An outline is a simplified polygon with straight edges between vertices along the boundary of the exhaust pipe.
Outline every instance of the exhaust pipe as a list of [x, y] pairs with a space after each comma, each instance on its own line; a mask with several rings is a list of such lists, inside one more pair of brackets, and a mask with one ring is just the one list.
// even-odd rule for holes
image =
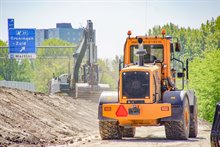
[[138, 55], [139, 59], [138, 65], [140, 66], [144, 66], [144, 55], [146, 54], [146, 50], [143, 49], [143, 39], [142, 38], [138, 38], [138, 51], [135, 53]]

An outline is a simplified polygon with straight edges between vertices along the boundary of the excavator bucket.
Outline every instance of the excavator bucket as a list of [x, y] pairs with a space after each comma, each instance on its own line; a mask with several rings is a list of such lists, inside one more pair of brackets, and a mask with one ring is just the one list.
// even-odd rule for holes
[[212, 127], [211, 136], [211, 146], [214, 147], [219, 147], [220, 145], [220, 102], [216, 105], [216, 109], [214, 118]]
[[109, 91], [110, 89], [109, 85], [107, 84], [90, 85], [88, 83], [76, 83], [76, 93], [75, 97], [77, 98], [90, 99], [97, 100], [98, 102], [98, 99], [103, 91]]

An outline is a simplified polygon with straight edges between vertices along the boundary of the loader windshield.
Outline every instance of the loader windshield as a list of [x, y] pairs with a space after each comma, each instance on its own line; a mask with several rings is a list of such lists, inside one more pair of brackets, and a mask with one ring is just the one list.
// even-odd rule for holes
[[149, 73], [147, 72], [140, 72], [136, 71], [132, 72], [124, 72], [122, 75], [122, 91], [123, 96], [126, 96], [128, 98], [144, 98], [149, 96]]
[[[143, 47], [146, 51], [147, 53], [144, 57], [144, 62], [147, 63], [153, 63], [155, 59], [156, 60], [161, 60], [159, 61], [163, 62], [163, 49], [164, 49], [162, 44], [147, 44], [149, 45], [144, 45]], [[133, 45], [130, 47], [131, 55], [131, 63], [137, 63], [138, 61], [138, 55], [136, 53], [138, 50], [138, 45]]]

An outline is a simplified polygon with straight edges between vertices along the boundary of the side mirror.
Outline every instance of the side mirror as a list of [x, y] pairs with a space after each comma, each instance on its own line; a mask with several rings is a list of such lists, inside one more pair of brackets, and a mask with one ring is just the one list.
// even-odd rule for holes
[[189, 77], [189, 66], [188, 68], [189, 63], [189, 59], [186, 59], [186, 78], [188, 81]]
[[174, 51], [173, 48], [173, 43], [170, 43], [170, 51], [173, 52]]
[[121, 70], [121, 59], [119, 59], [119, 73]]
[[179, 45], [181, 44], [177, 42], [176, 44], [175, 42], [175, 50], [176, 52], [180, 52], [181, 46]]
[[185, 77], [185, 74], [182, 72], [178, 72], [177, 75], [178, 79], [179, 78]]
[[119, 61], [119, 74], [120, 72], [123, 67], [123, 62], [120, 58]]

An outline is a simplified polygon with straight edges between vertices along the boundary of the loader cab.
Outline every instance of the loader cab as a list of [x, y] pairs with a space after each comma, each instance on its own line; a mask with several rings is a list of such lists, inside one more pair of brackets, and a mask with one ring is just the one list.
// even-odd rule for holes
[[141, 36], [131, 37], [129, 36], [126, 41], [124, 47], [124, 67], [130, 66], [133, 65], [137, 65], [138, 61], [138, 55], [135, 53], [137, 53], [139, 44], [138, 43], [138, 38], [142, 38], [143, 40], [143, 50], [147, 51], [146, 52], [146, 54], [144, 56], [144, 64], [147, 65], [156, 65], [160, 67], [161, 69], [161, 73], [160, 73], [164, 79], [170, 77], [171, 79], [171, 70], [170, 66], [171, 58], [171, 43], [170, 39], [166, 39], [165, 37], [149, 36]]
[[[120, 92], [120, 96], [121, 102], [126, 102], [125, 98], [129, 98], [129, 94], [127, 95], [123, 92], [129, 89], [131, 89], [127, 91], [133, 94], [141, 95], [141, 90], [136, 90], [144, 88], [139, 85], [146, 85], [146, 83], [142, 83], [145, 81], [146, 77], [141, 80], [137, 80], [139, 78], [141, 78], [141, 74], [138, 76], [131, 74], [135, 73], [140, 74], [135, 71], [143, 71], [148, 74], [149, 87], [145, 87], [145, 92], [144, 90], [141, 97], [149, 97], [149, 100], [145, 100], [145, 103], [150, 103], [160, 101], [162, 96], [163, 92], [167, 91], [180, 89], [184, 89], [184, 66], [183, 62], [175, 58], [175, 52], [180, 51], [180, 46], [177, 39], [174, 43], [174, 37], [165, 37], [165, 32], [163, 32], [162, 37], [154, 36], [140, 36], [132, 37], [129, 35], [125, 43], [124, 48], [124, 67], [120, 73], [121, 80], [120, 87], [122, 87]], [[139, 52], [140, 48], [139, 38], [143, 39], [142, 40], [141, 45], [141, 50], [147, 52], [143, 56], [144, 66], [139, 66], [139, 55], [136, 53]], [[129, 82], [123, 83], [125, 78]], [[136, 76], [136, 80], [136, 81], [131, 82]], [[147, 96], [147, 94], [144, 95], [143, 93], [149, 91]], [[139, 96], [133, 96], [133, 98], [137, 98]], [[136, 89], [132, 86], [136, 85]], [[180, 70], [175, 69], [178, 67]], [[138, 81], [143, 81], [139, 83]], [[177, 78], [181, 78], [177, 80]]]

